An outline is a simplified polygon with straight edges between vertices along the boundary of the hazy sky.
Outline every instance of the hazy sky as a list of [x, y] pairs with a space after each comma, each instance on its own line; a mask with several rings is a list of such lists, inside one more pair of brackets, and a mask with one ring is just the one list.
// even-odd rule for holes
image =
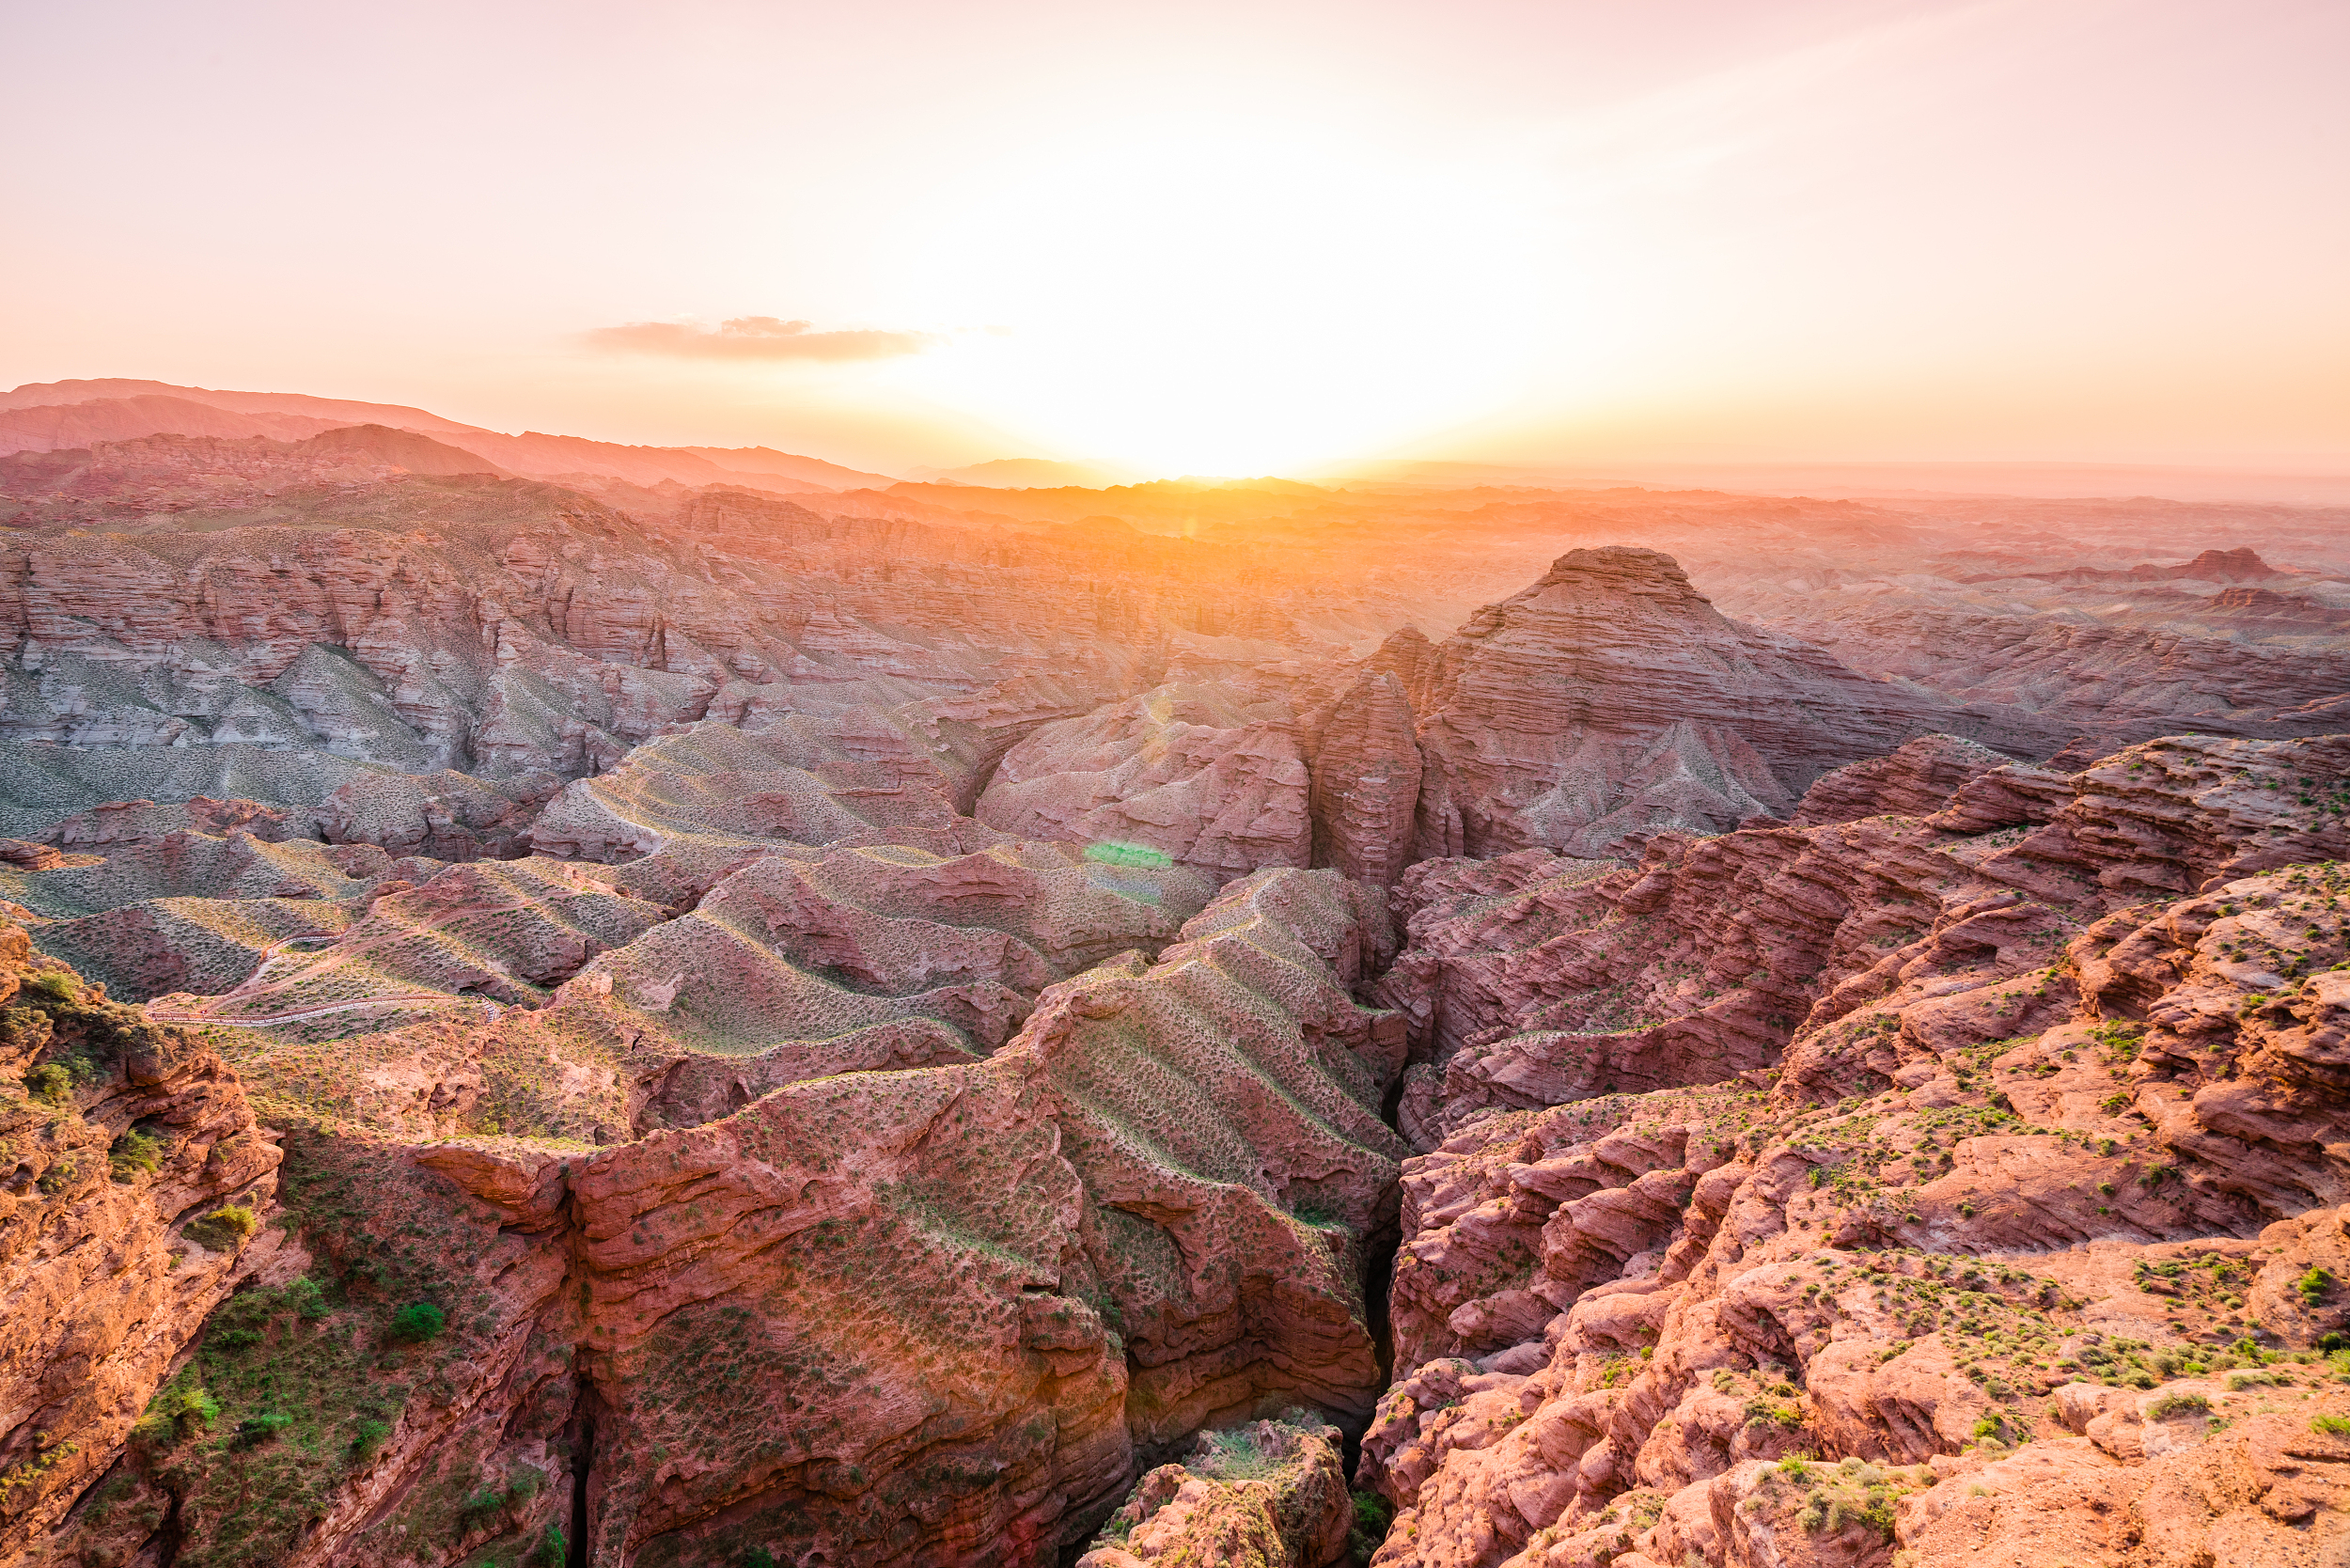
[[770, 445], [888, 469], [1015, 455], [1107, 458], [1166, 472], [1260, 472], [1384, 455], [1546, 459], [2065, 459], [2341, 464], [2350, 460], [2350, 12], [2343, 0], [2000, 0], [1955, 5], [1758, 0], [1073, 3], [646, 4], [8, 4], [0, 5], [8, 194], [0, 205], [0, 383], [112, 375], [414, 402], [467, 421], [635, 441]]

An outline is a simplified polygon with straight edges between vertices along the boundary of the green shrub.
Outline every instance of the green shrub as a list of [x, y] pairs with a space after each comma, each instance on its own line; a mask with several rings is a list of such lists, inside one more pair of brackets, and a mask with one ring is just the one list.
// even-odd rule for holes
[[564, 1530], [557, 1525], [551, 1522], [546, 1527], [544, 1534], [527, 1560], [531, 1568], [562, 1568], [568, 1559], [568, 1542]]
[[296, 1278], [285, 1288], [283, 1294], [286, 1303], [303, 1319], [312, 1321], [325, 1318], [332, 1310], [321, 1287], [306, 1275]]
[[260, 1218], [250, 1206], [228, 1205], [203, 1216], [186, 1226], [186, 1235], [214, 1251], [240, 1247], [258, 1231]]
[[355, 1458], [363, 1460], [371, 1457], [382, 1449], [393, 1430], [389, 1423], [377, 1419], [363, 1419], [356, 1423], [351, 1444], [351, 1451]]
[[510, 1474], [504, 1488], [485, 1487], [467, 1498], [458, 1509], [462, 1528], [470, 1530], [507, 1513], [536, 1497], [543, 1484], [544, 1478], [538, 1470], [525, 1466]]
[[222, 1414], [218, 1401], [200, 1386], [174, 1381], [156, 1395], [133, 1429], [133, 1438], [151, 1448], [167, 1448], [194, 1431], [206, 1428]]
[[270, 1440], [292, 1423], [291, 1416], [275, 1412], [263, 1412], [240, 1422], [232, 1438], [232, 1446], [241, 1449], [251, 1448]]
[[2166, 1396], [2154, 1402], [2146, 1410], [2146, 1419], [2162, 1420], [2180, 1416], [2208, 1414], [2211, 1403], [2205, 1396], [2194, 1393], [2179, 1393]]
[[1809, 1533], [1836, 1534], [1856, 1524], [1888, 1542], [1894, 1533], [1895, 1507], [1900, 1497], [1920, 1484], [1913, 1472], [1887, 1471], [1849, 1457], [1819, 1475], [1820, 1483], [1810, 1490], [1797, 1523]]
[[1353, 1516], [1348, 1538], [1349, 1561], [1357, 1568], [1368, 1564], [1385, 1540], [1392, 1520], [1392, 1511], [1385, 1498], [1372, 1492], [1355, 1491], [1352, 1494]]
[[2311, 1425], [2313, 1432], [2336, 1435], [2350, 1435], [2350, 1418], [2332, 1415], [2323, 1415], [2312, 1419]]
[[129, 1183], [141, 1174], [151, 1174], [160, 1168], [165, 1148], [162, 1141], [133, 1128], [115, 1141], [109, 1150], [109, 1165], [113, 1179], [119, 1183]]
[[54, 1062], [32, 1068], [23, 1079], [26, 1094], [36, 1102], [53, 1105], [64, 1105], [70, 1099], [71, 1075], [66, 1068]]
[[2314, 1308], [2321, 1304], [2335, 1283], [2332, 1277], [2325, 1268], [2313, 1266], [2295, 1281], [2295, 1288], [2305, 1307]]
[[424, 1342], [438, 1337], [446, 1328], [446, 1314], [441, 1308], [430, 1303], [419, 1302], [403, 1306], [394, 1313], [391, 1325], [391, 1334], [395, 1340], [410, 1342]]
[[1248, 1430], [1204, 1433], [1206, 1452], [1191, 1462], [1196, 1468], [1213, 1478], [1224, 1481], [1258, 1480], [1275, 1474], [1281, 1466], [1261, 1450]]
[[70, 973], [58, 971], [47, 971], [31, 977], [22, 984], [21, 995], [39, 1005], [45, 1007], [62, 1007], [73, 1005], [81, 999], [81, 987], [77, 978]]

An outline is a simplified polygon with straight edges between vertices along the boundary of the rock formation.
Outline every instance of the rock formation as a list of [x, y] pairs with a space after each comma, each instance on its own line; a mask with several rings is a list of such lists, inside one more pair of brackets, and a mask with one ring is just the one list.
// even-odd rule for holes
[[1939, 1563], [1966, 1558], [2236, 1562], [2338, 1555], [2350, 1416], [2350, 1168], [2343, 1168], [2350, 752], [2339, 724], [2350, 573], [2338, 510], [2229, 504], [1891, 500], [1180, 482], [1103, 490], [901, 484], [788, 455], [494, 435], [413, 410], [125, 383], [26, 389], [0, 405], [36, 447], [0, 461], [0, 1097], [8, 1341], [0, 1346], [0, 1568], [886, 1564], [1410, 1563], [1451, 1568]]
[[[1491, 957], [1443, 961], [1433, 1011], [1497, 1006], [1527, 1032], [1462, 1047], [1434, 1102], [1454, 1132], [1405, 1169], [1404, 1244], [1393, 1286], [1398, 1379], [1365, 1443], [1365, 1472], [1402, 1507], [1380, 1562], [1524, 1561], [1774, 1561], [1772, 1539], [1882, 1561], [1896, 1541], [1936, 1554], [2054, 1529], [2087, 1551], [2124, 1554], [2166, 1508], [2192, 1544], [2251, 1539], [2325, 1506], [2295, 1476], [2342, 1402], [2317, 1342], [2337, 1327], [2343, 1181], [2322, 1148], [2341, 1107], [2322, 1056], [2342, 962], [2340, 817], [2310, 807], [2350, 772], [2341, 743], [2171, 743], [2124, 753], [2079, 776], [2037, 828], [1984, 821], [2032, 808], [1993, 772], [1931, 817], [1737, 834], [1595, 879], [1514, 867], [1515, 900], [1427, 905], [1430, 917], [1509, 938]], [[1737, 909], [1795, 945], [1762, 966], [1803, 986], [1764, 1003], [1677, 963], [1668, 931]], [[1636, 1046], [1602, 1030], [1542, 1030], [1561, 1010], [1624, 997], [1682, 1007], [1687, 1039]], [[1675, 912], [1701, 848], [1717, 876], [1749, 839], [1791, 880]], [[1642, 1059], [1688, 1063], [1714, 1087], [1592, 1095], [1597, 1074], [1633, 1078]], [[1638, 924], [1653, 967], [1606, 966], [1604, 929]], [[2212, 1488], [2218, 1465], [2237, 1497], [2301, 1499], [2239, 1514]], [[1718, 968], [1749, 962], [1736, 932], [1720, 933]], [[1723, 1053], [1744, 1049], [1754, 1067], [1725, 1074]], [[1444, 927], [1415, 917], [1414, 948]]]
[[1264, 866], [1306, 866], [1313, 850], [1306, 770], [1292, 717], [1279, 708], [1253, 703], [1229, 686], [1170, 685], [1148, 691], [1120, 707], [1046, 726], [1007, 753], [975, 809], [979, 820], [1009, 834], [1077, 842], [1132, 843], [1160, 852], [1177, 862], [1230, 877]]
[[1486, 856], [1537, 845], [1593, 856], [1630, 834], [1660, 830], [1717, 831], [1757, 813], [1783, 817], [1815, 777], [1836, 766], [1885, 752], [1934, 725], [1926, 706], [1856, 675], [1815, 648], [1732, 622], [1711, 607], [1669, 557], [1622, 547], [1571, 552], [1524, 593], [1480, 611], [1437, 651], [1418, 734], [1427, 767], [1419, 807], [1418, 855]]
[[1373, 667], [1354, 682], [1321, 729], [1308, 773], [1314, 864], [1335, 867], [1350, 877], [1382, 887], [1395, 884], [1411, 859], [1423, 769], [1406, 682], [1391, 672]]
[[1352, 1513], [1337, 1429], [1300, 1412], [1223, 1435], [1201, 1435], [1188, 1463], [1163, 1466], [1148, 1473], [1104, 1531], [1106, 1542], [1079, 1560], [1084, 1568], [1136, 1568], [1136, 1564], [1198, 1562], [1319, 1568], [1340, 1560], [1347, 1546]]

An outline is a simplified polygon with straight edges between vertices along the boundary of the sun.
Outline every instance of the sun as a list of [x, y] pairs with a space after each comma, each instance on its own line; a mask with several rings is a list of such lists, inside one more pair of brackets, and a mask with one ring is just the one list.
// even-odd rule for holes
[[942, 316], [995, 329], [963, 333], [948, 349], [885, 370], [907, 390], [975, 412], [1054, 455], [1114, 459], [1157, 473], [1250, 474], [1291, 471], [1374, 450], [1480, 416], [1507, 401], [1529, 367], [1544, 306], [1524, 234], [1536, 206], [1510, 178], [1382, 153], [1321, 125], [1277, 118], [1236, 122], [1222, 116], [1169, 118], [1068, 133], [980, 181], [948, 208], [925, 213], [905, 264], [907, 288]]

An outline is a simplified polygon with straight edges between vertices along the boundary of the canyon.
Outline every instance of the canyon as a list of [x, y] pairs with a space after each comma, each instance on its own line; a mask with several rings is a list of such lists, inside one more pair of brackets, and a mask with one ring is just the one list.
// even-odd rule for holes
[[2334, 1561], [2350, 1531], [2350, 515], [2272, 504], [1193, 479], [1086, 489], [900, 480], [763, 448], [643, 447], [488, 431], [395, 405], [112, 382], [49, 384], [0, 400], [0, 1564], [114, 1568], [1281, 1564], [1512, 1568]]

